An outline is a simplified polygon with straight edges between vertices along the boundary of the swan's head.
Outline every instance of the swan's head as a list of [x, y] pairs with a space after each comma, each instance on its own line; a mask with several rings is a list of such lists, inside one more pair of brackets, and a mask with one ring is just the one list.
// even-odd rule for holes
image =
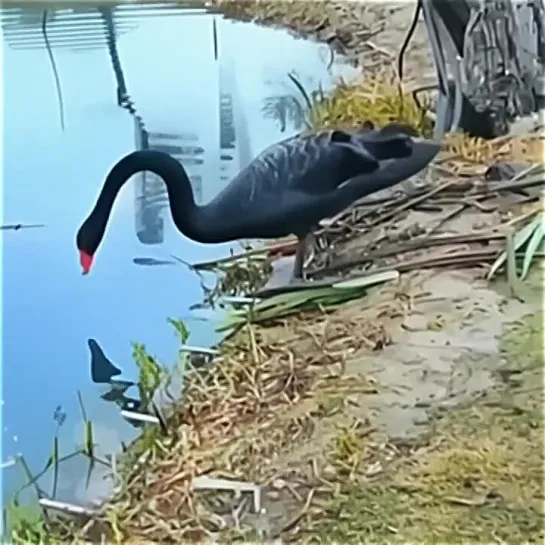
[[76, 245], [79, 252], [79, 259], [82, 270], [82, 274], [85, 275], [89, 273], [93, 265], [94, 257], [102, 238], [103, 230], [94, 228], [87, 219], [78, 231], [76, 238]]

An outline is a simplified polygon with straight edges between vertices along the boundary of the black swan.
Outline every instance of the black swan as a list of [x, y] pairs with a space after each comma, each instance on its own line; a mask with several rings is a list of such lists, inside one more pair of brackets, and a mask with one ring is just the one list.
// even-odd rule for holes
[[323, 218], [334, 216], [362, 197], [401, 182], [423, 169], [438, 153], [440, 145], [434, 141], [413, 139], [410, 131], [401, 126], [393, 124], [382, 129], [363, 128], [360, 132], [351, 133], [339, 130], [326, 130], [310, 135], [296, 135], [266, 149], [246, 167], [208, 204], [201, 206], [196, 205], [189, 179], [182, 165], [167, 154], [154, 150], [138, 150], [127, 155], [118, 161], [108, 174], [93, 210], [80, 227], [76, 238], [83, 274], [90, 272], [94, 256], [104, 236], [108, 220], [116, 197], [121, 188], [132, 175], [142, 171], [150, 171], [161, 177], [166, 184], [173, 221], [180, 232], [192, 240], [203, 243], [219, 243], [242, 239], [273, 239], [295, 234], [299, 240], [293, 272], [294, 279], [302, 277], [307, 237]]

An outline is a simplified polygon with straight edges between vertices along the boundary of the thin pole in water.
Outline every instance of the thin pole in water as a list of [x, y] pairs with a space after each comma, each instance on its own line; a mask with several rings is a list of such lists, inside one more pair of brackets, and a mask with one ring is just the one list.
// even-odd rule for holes
[[218, 48], [217, 29], [216, 18], [214, 18], [212, 22], [213, 28], [213, 42], [214, 56], [214, 60], [218, 61]]
[[7, 224], [9, 225], [4, 225], [0, 226], [0, 230], [12, 230], [16, 231], [21, 229], [36, 228], [40, 228], [45, 227], [45, 224]]

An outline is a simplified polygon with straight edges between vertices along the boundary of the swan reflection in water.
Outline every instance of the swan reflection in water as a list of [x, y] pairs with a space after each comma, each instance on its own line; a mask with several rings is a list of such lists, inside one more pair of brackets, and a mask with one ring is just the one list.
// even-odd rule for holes
[[[92, 383], [99, 385], [107, 385], [108, 389], [100, 396], [104, 401], [116, 404], [120, 410], [141, 413], [143, 408], [141, 400], [136, 398], [127, 396], [126, 391], [131, 387], [137, 385], [136, 382], [117, 378], [122, 372], [119, 368], [114, 365], [105, 354], [101, 347], [96, 340], [91, 338], [87, 342], [91, 355], [90, 367]], [[133, 426], [137, 428], [141, 427], [143, 423], [138, 421], [124, 419]]]
[[[90, 338], [87, 342], [91, 354], [90, 369], [91, 379], [94, 384], [107, 386], [106, 391], [100, 395], [101, 399], [109, 403], [113, 403], [119, 407], [120, 411], [125, 411], [136, 413], [146, 414], [147, 412], [140, 399], [126, 395], [127, 390], [134, 386], [138, 386], [136, 382], [129, 380], [118, 378], [122, 371], [110, 361], [99, 344], [96, 339]], [[210, 362], [210, 358], [209, 354], [191, 353], [188, 356], [188, 361], [193, 367], [198, 368], [203, 366]], [[133, 427], [138, 428], [143, 426], [144, 422], [125, 418]]]

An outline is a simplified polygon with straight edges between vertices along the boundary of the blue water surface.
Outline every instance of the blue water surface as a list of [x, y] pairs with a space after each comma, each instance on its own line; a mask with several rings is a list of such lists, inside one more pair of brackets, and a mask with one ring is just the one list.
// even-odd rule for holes
[[[135, 183], [128, 183], [121, 192], [90, 276], [81, 276], [75, 244], [75, 232], [92, 207], [108, 170], [120, 157], [138, 146], [136, 118], [116, 103], [116, 81], [103, 19], [95, 9], [51, 11], [48, 31], [63, 93], [65, 131], [61, 129], [58, 98], [50, 61], [41, 32], [41, 11], [3, 9], [3, 149], [2, 224], [45, 224], [43, 228], [2, 231], [2, 461], [5, 466], [1, 473], [4, 504], [25, 481], [20, 468], [9, 461], [21, 453], [34, 471], [38, 471], [51, 453], [52, 439], [58, 427], [53, 414], [57, 408], [67, 417], [58, 431], [62, 456], [83, 443], [83, 425], [76, 392], [81, 391], [88, 418], [94, 422], [95, 440], [102, 452], [118, 452], [122, 441], [131, 441], [137, 432], [121, 418], [117, 407], [100, 399], [97, 386], [91, 383], [87, 339], [94, 337], [127, 378], [136, 378], [136, 369], [131, 357], [131, 341], [141, 342], [166, 365], [176, 362], [178, 343], [174, 330], [166, 323], [167, 317], [184, 319], [191, 332], [190, 344], [208, 346], [218, 340], [215, 320], [196, 317], [188, 309], [202, 297], [198, 278], [184, 266], [143, 267], [133, 264], [133, 257], [169, 258], [172, 253], [191, 263], [226, 255], [229, 245], [207, 246], [191, 242], [176, 231], [166, 210], [163, 242], [146, 246], [136, 237]], [[139, 117], [147, 131], [187, 135], [189, 144], [203, 148], [200, 164], [188, 167], [202, 181], [201, 198], [205, 202], [212, 198], [240, 168], [267, 146], [302, 128], [267, 115], [262, 110], [271, 97], [299, 95], [286, 74], [294, 71], [308, 90], [330, 86], [334, 77], [328, 68], [329, 54], [325, 46], [295, 39], [287, 33], [224, 20], [213, 13], [144, 7], [118, 8], [113, 15], [118, 28], [116, 45], [127, 89]], [[87, 460], [79, 456], [62, 464], [56, 498], [83, 504], [106, 493], [101, 467], [86, 485]], [[220, 94], [232, 96], [236, 146], [229, 151], [233, 159], [224, 165], [220, 145]], [[39, 482], [46, 492], [51, 493], [51, 477]]]

